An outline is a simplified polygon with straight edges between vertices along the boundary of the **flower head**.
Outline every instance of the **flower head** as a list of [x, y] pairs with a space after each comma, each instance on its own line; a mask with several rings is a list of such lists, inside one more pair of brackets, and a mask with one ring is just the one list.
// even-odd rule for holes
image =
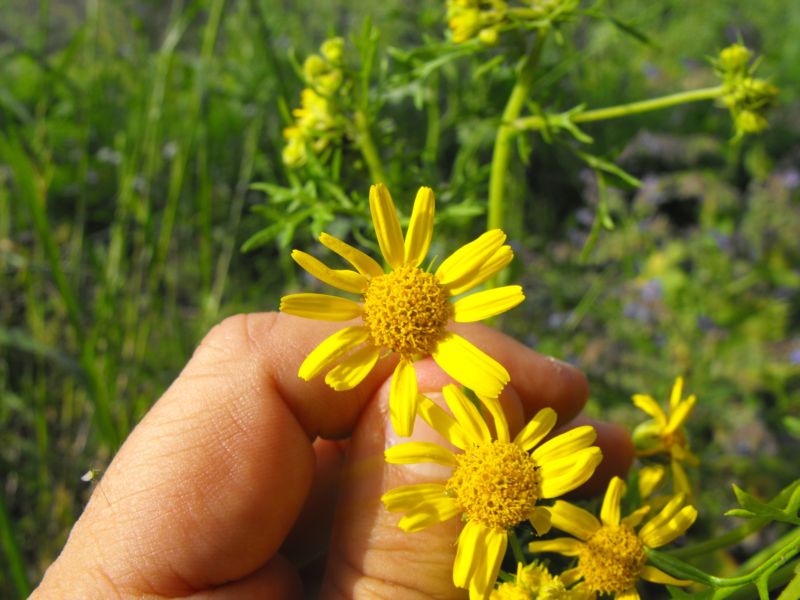
[[580, 581], [594, 594], [613, 594], [615, 598], [639, 599], [634, 585], [641, 579], [653, 582], [674, 585], [689, 585], [688, 581], [676, 579], [647, 563], [647, 549], [659, 547], [669, 543], [684, 533], [697, 517], [695, 507], [685, 505], [682, 493], [672, 498], [660, 512], [641, 527], [637, 533], [636, 528], [651, 508], [644, 507], [621, 519], [620, 502], [625, 490], [625, 483], [615, 476], [609, 484], [602, 506], [599, 520], [589, 512], [559, 499], [550, 509], [552, 526], [576, 537], [531, 542], [528, 549], [532, 552], [554, 552], [578, 558], [577, 566], [561, 574], [561, 579], [569, 584]]
[[717, 74], [723, 82], [723, 93], [719, 101], [729, 110], [735, 126], [735, 140], [746, 134], [758, 133], [767, 128], [768, 123], [764, 113], [774, 105], [779, 92], [778, 88], [766, 81], [754, 77], [755, 65], [751, 66], [752, 52], [741, 44], [734, 44], [722, 50], [714, 63]]
[[448, 321], [465, 322], [477, 321], [505, 312], [524, 300], [521, 286], [513, 285], [474, 293], [452, 302], [452, 298], [479, 285], [509, 263], [513, 255], [501, 230], [491, 230], [455, 252], [432, 273], [419, 268], [431, 242], [434, 213], [434, 196], [431, 188], [423, 187], [418, 191], [408, 228], [404, 238], [389, 190], [379, 183], [370, 189], [370, 203], [373, 222], [381, 251], [389, 267], [388, 273], [374, 260], [359, 250], [325, 233], [320, 236], [321, 243], [348, 261], [355, 270], [332, 270], [310, 255], [298, 250], [292, 253], [293, 259], [315, 277], [344, 291], [362, 295], [362, 302], [323, 294], [295, 294], [282, 297], [280, 310], [300, 317], [337, 321], [361, 318], [360, 324], [347, 327], [329, 337], [310, 353], [298, 370], [301, 378], [308, 380], [330, 368], [324, 380], [336, 390], [350, 389], [364, 379], [382, 354], [395, 353], [401, 358], [394, 372], [390, 398], [390, 411], [393, 426], [400, 436], [409, 436], [412, 430], [418, 395], [413, 361], [429, 354], [455, 380], [487, 398], [496, 398], [510, 378], [504, 367], [462, 337], [448, 330]]
[[[659, 454], [668, 457], [672, 471], [675, 490], [690, 498], [692, 489], [682, 463], [697, 466], [699, 462], [696, 456], [689, 451], [689, 444], [683, 426], [693, 410], [696, 403], [695, 394], [682, 400], [683, 384], [683, 377], [676, 377], [669, 400], [668, 414], [650, 395], [639, 394], [633, 395], [633, 403], [653, 419], [638, 426], [634, 434], [637, 447], [637, 456], [657, 459]], [[665, 473], [663, 465], [653, 464], [643, 471], [639, 481], [643, 498], [649, 496], [653, 489], [664, 479]]]
[[552, 575], [545, 566], [535, 562], [524, 566], [522, 563], [518, 563], [515, 581], [503, 583], [491, 593], [490, 600], [591, 600], [594, 596], [582, 583], [569, 589], [558, 575]]
[[556, 412], [549, 408], [542, 409], [512, 440], [506, 419], [497, 400], [481, 399], [492, 416], [496, 433], [494, 437], [478, 409], [454, 384], [443, 387], [444, 399], [452, 412], [451, 416], [425, 396], [419, 398], [419, 412], [422, 418], [457, 448], [455, 452], [431, 442], [409, 442], [390, 447], [385, 453], [387, 462], [397, 464], [427, 462], [442, 464], [453, 470], [445, 483], [426, 483], [401, 486], [385, 493], [381, 500], [389, 511], [404, 513], [398, 524], [402, 530], [413, 532], [460, 515], [465, 525], [458, 539], [453, 574], [454, 585], [470, 590], [470, 597], [485, 597], [495, 582], [508, 542], [508, 530], [528, 520], [540, 535], [550, 528], [549, 508], [541, 505], [539, 500], [554, 498], [574, 489], [589, 479], [602, 458], [601, 450], [592, 445], [597, 435], [591, 426], [578, 427], [540, 444], [556, 423]]

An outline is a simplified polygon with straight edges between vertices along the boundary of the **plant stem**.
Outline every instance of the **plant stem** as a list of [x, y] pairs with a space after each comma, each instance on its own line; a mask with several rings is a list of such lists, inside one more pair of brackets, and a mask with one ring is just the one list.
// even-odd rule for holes
[[511, 153], [511, 140], [518, 130], [513, 124], [518, 118], [522, 108], [529, 95], [536, 69], [547, 34], [547, 30], [543, 30], [537, 35], [534, 48], [523, 60], [519, 67], [517, 80], [512, 90], [501, 118], [501, 123], [498, 129], [495, 140], [490, 174], [487, 225], [487, 230], [502, 228], [504, 224], [505, 200], [505, 184]]
[[[574, 123], [586, 123], [623, 117], [662, 109], [686, 103], [716, 99], [723, 94], [724, 90], [723, 86], [716, 86], [705, 88], [672, 94], [656, 98], [603, 108], [580, 112], [569, 118]], [[546, 125], [546, 119], [538, 115], [516, 120], [516, 125], [519, 129], [532, 130], [542, 130]]]
[[354, 124], [358, 134], [357, 143], [368, 168], [373, 183], [381, 183], [388, 184], [382, 165], [380, 157], [372, 138], [369, 120], [363, 110], [358, 110], [355, 114]]
[[672, 94], [666, 96], [615, 106], [587, 111], [576, 115], [571, 120], [576, 123], [604, 120], [657, 110], [685, 103], [715, 99], [723, 93], [723, 85], [709, 88], [705, 88]]

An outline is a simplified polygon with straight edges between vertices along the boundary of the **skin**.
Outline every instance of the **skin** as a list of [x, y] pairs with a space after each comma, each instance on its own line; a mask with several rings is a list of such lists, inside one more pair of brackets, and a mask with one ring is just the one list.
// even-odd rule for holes
[[[395, 527], [400, 515], [387, 512], [379, 501], [382, 493], [397, 486], [443, 478], [440, 466], [384, 464], [383, 449], [399, 442], [388, 423], [389, 378], [395, 363], [392, 358], [382, 359], [363, 383], [348, 392], [333, 392], [320, 377], [306, 383], [296, 376], [304, 356], [340, 326], [273, 313], [231, 316], [206, 336], [180, 375], [133, 431], [107, 469], [63, 549], [32, 596], [33, 600], [82, 598], [296, 599], [306, 594], [329, 599], [352, 598], [420, 599], [465, 597], [451, 582], [456, 537], [461, 526], [457, 518], [410, 535]], [[574, 426], [589, 393], [584, 375], [571, 366], [542, 356], [502, 334], [481, 325], [456, 326], [456, 330], [506, 366], [512, 381], [501, 396], [513, 434], [541, 408], [549, 405], [559, 413], [559, 425]], [[605, 460], [582, 491], [588, 494], [601, 490], [612, 475], [625, 475], [634, 455], [628, 434], [618, 426], [595, 423]], [[428, 358], [417, 365], [420, 390], [432, 392], [451, 380]], [[413, 439], [441, 440], [418, 419]]]

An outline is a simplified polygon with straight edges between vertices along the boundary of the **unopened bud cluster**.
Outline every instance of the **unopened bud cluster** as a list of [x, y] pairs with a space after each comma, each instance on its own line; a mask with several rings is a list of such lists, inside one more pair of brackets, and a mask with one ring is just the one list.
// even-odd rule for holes
[[303, 63], [303, 74], [308, 86], [301, 93], [301, 106], [292, 110], [293, 123], [282, 132], [287, 143], [282, 152], [283, 163], [291, 168], [299, 168], [307, 162], [309, 150], [319, 156], [333, 141], [341, 138], [345, 128], [341, 116], [340, 99], [346, 89], [343, 67], [344, 41], [340, 36], [326, 40], [320, 47], [320, 54], [312, 54]]
[[578, 0], [533, 0], [510, 2], [503, 0], [447, 0], [447, 18], [453, 41], [460, 43], [476, 38], [484, 45], [493, 45], [497, 43], [502, 32], [514, 29], [525, 29], [532, 30], [551, 27], [558, 22], [566, 20], [578, 6]]
[[752, 52], [741, 44], [734, 44], [721, 51], [714, 65], [718, 75], [722, 79], [724, 91], [720, 101], [730, 112], [733, 119], [737, 138], [749, 133], [759, 133], [769, 126], [764, 114], [775, 102], [779, 89], [765, 80], [754, 77], [755, 66], [752, 62]]

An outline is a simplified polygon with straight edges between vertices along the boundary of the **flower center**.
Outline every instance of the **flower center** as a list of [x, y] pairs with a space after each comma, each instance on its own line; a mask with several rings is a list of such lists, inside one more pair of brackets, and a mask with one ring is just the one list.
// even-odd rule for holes
[[527, 519], [535, 505], [540, 493], [540, 477], [534, 460], [521, 448], [514, 443], [496, 441], [477, 445], [456, 456], [457, 464], [445, 488], [464, 511], [465, 518], [474, 521], [491, 528], [508, 529]]
[[579, 568], [588, 587], [596, 593], [622, 593], [632, 588], [637, 580], [647, 560], [644, 545], [631, 527], [622, 524], [618, 526], [603, 526], [584, 544], [579, 557]]
[[369, 331], [374, 345], [387, 348], [409, 358], [415, 355], [430, 355], [443, 335], [452, 310], [448, 292], [438, 283], [434, 275], [412, 266], [403, 266], [387, 274], [372, 278], [364, 295], [363, 320]]
[[673, 432], [667, 433], [662, 435], [662, 442], [667, 448], [671, 448], [673, 446], [677, 446], [685, 449], [688, 445], [686, 436], [682, 430], [679, 429]]

